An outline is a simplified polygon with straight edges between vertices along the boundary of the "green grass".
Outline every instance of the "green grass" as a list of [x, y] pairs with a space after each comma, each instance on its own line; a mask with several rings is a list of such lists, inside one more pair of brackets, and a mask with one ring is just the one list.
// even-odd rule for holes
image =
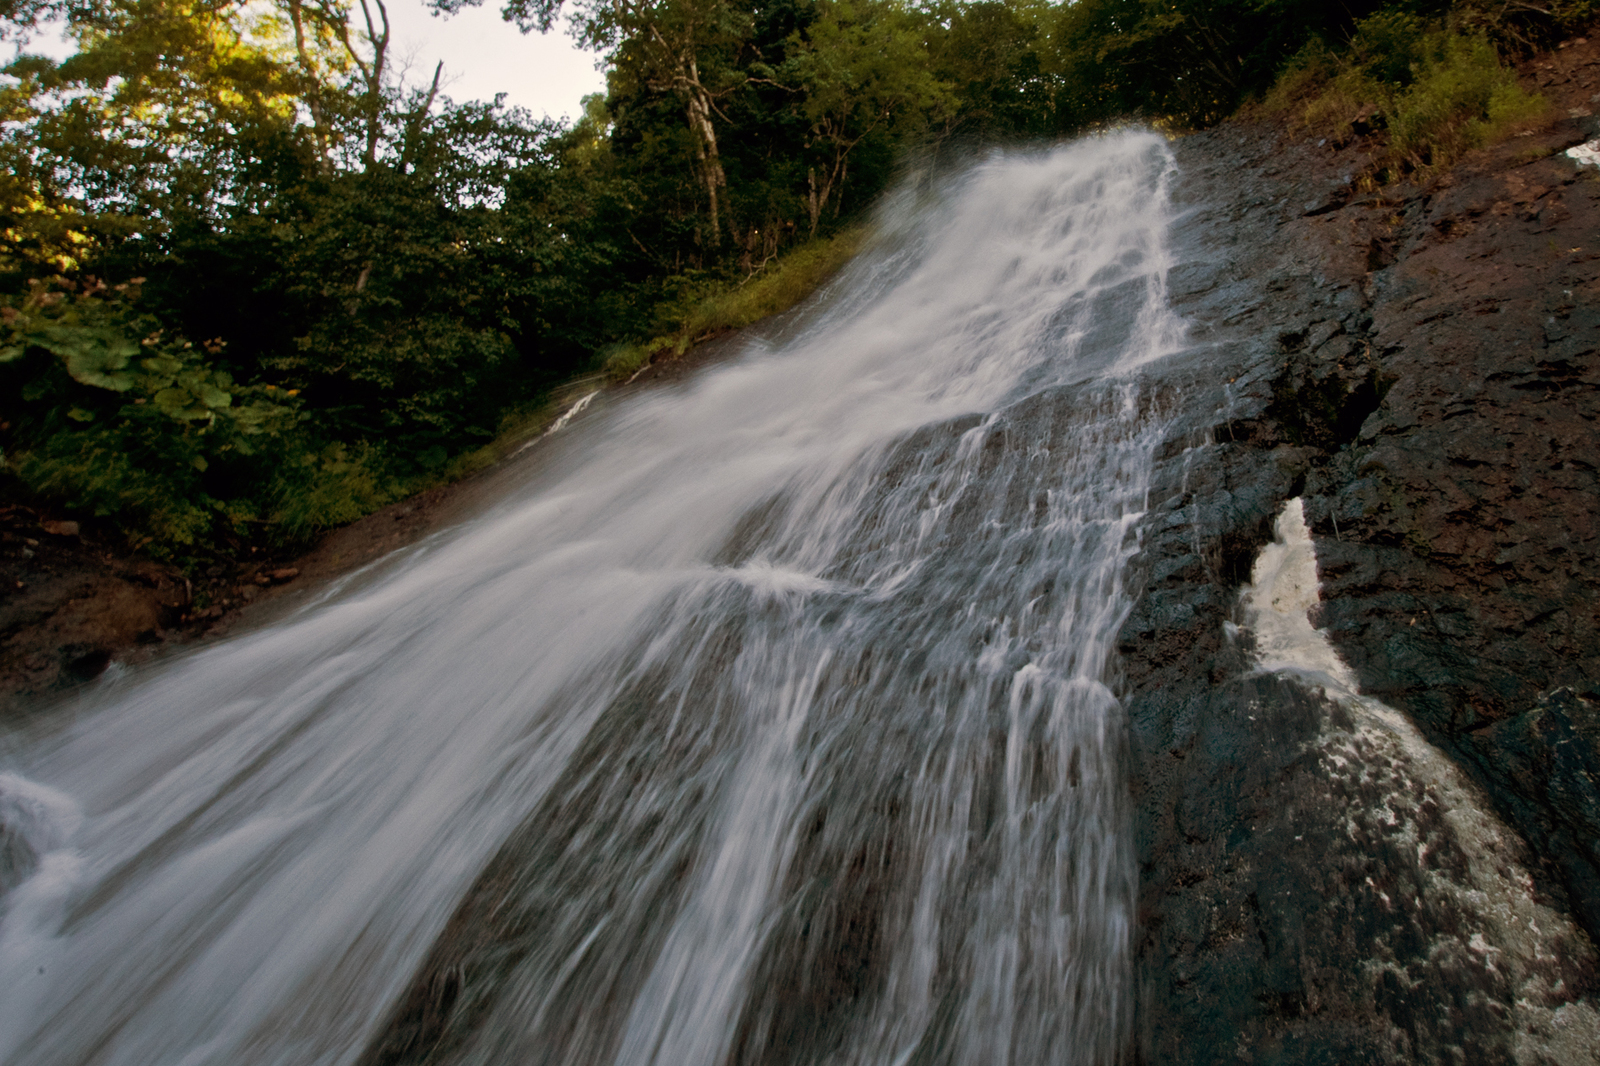
[[1544, 120], [1550, 109], [1543, 97], [1526, 93], [1487, 36], [1446, 26], [1426, 26], [1414, 17], [1396, 12], [1382, 12], [1362, 22], [1347, 51], [1336, 55], [1316, 41], [1289, 64], [1261, 105], [1268, 112], [1296, 114], [1306, 129], [1342, 144], [1354, 137], [1356, 121], [1384, 131], [1373, 161], [1374, 175], [1388, 181], [1446, 168], [1470, 151], [1499, 142]]
[[646, 341], [619, 344], [602, 353], [600, 372], [572, 379], [535, 402], [505, 414], [494, 440], [457, 456], [438, 472], [406, 483], [394, 499], [463, 479], [493, 466], [535, 440], [575, 402], [609, 382], [625, 381], [656, 358], [677, 358], [701, 341], [747, 326], [794, 307], [813, 292], [862, 248], [868, 230], [858, 225], [833, 236], [808, 242], [741, 281], [718, 281], [691, 286], [675, 300], [662, 305], [655, 315], [660, 332]]
[[332, 444], [315, 453], [298, 456], [300, 470], [284, 469], [277, 492], [277, 504], [270, 517], [276, 536], [290, 543], [305, 543], [321, 531], [348, 524], [418, 490], [388, 473], [379, 454], [371, 446]]
[[1550, 106], [1541, 96], [1527, 94], [1518, 84], [1514, 71], [1502, 64], [1496, 51], [1485, 38], [1447, 35], [1440, 41], [1436, 54], [1425, 58], [1412, 85], [1396, 96], [1390, 106], [1390, 158], [1401, 167], [1410, 170], [1445, 167], [1473, 149], [1497, 143], [1544, 117]]
[[614, 380], [627, 380], [655, 359], [680, 357], [694, 345], [728, 331], [737, 330], [794, 307], [812, 293], [858, 251], [865, 240], [867, 229], [858, 225], [833, 236], [808, 242], [786, 254], [773, 264], [740, 281], [723, 281], [693, 290], [674, 303], [664, 306], [658, 320], [659, 333], [646, 340], [618, 345], [606, 353], [602, 362], [605, 374]]

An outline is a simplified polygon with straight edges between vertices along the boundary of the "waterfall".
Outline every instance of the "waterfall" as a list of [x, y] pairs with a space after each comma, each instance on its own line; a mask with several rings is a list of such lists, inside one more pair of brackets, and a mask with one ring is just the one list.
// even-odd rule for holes
[[14, 875], [0, 922], [0, 1062], [8, 1064], [285, 1064], [426, 1061], [699, 1066], [739, 1063], [1092, 1064], [1118, 1061], [1130, 1029], [1134, 881], [1114, 638], [1136, 591], [1123, 587], [1167, 406], [1142, 369], [1181, 346], [1165, 293], [1170, 153], [1155, 134], [1125, 131], [1042, 152], [1000, 154], [933, 188], [909, 189], [884, 207], [880, 240], [787, 333], [677, 387], [596, 400], [546, 444], [522, 486], [482, 515], [346, 582], [290, 618], [109, 683], [10, 738], [0, 803]]

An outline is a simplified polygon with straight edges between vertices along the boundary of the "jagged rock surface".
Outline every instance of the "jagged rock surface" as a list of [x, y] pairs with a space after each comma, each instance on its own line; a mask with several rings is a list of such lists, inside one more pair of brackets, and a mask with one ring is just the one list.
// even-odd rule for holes
[[[1430, 187], [1356, 192], [1360, 148], [1331, 153], [1260, 128], [1232, 127], [1181, 141], [1184, 267], [1172, 276], [1173, 297], [1201, 340], [1216, 343], [1223, 379], [1193, 383], [1194, 416], [1160, 461], [1139, 565], [1146, 589], [1122, 633], [1142, 880], [1138, 1060], [1155, 1063], [1600, 1062], [1595, 939], [1600, 932], [1600, 649], [1595, 615], [1600, 599], [1600, 395], [1600, 250], [1585, 246], [1600, 229], [1600, 180], [1555, 152], [1593, 136], [1592, 121], [1574, 117], [1484, 154]], [[1301, 495], [1317, 547], [1323, 599], [1318, 618], [1367, 693], [1398, 713], [1393, 723], [1300, 681], [1256, 674], [1237, 596], [1284, 500]]]

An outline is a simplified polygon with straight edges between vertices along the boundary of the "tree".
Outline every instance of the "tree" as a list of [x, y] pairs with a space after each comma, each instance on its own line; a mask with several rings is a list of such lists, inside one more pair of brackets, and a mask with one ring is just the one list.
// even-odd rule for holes
[[178, 201], [198, 207], [228, 198], [233, 176], [243, 171], [238, 158], [263, 130], [286, 131], [295, 125], [298, 86], [290, 70], [278, 60], [273, 21], [225, 0], [120, 0], [79, 10], [70, 26], [79, 52], [59, 64], [37, 57], [24, 57], [8, 69], [20, 82], [12, 92], [23, 121], [5, 129], [13, 157], [24, 160], [33, 195], [47, 203], [75, 202], [87, 210], [153, 218]]
[[917, 129], [948, 103], [950, 88], [935, 77], [930, 68], [922, 29], [912, 12], [892, 0], [825, 0], [817, 5], [816, 19], [792, 42], [792, 54], [783, 71], [783, 79], [803, 94], [798, 107], [811, 128], [808, 146], [816, 160], [808, 170], [807, 205], [813, 234], [823, 211], [832, 198], [837, 212], [852, 153], [870, 136], [888, 131], [898, 119], [904, 129]]
[[1222, 120], [1246, 98], [1269, 87], [1285, 61], [1314, 36], [1330, 41], [1347, 39], [1356, 21], [1381, 6], [1381, 0], [1114, 0], [1079, 0], [1056, 9], [1052, 46], [1058, 66], [1073, 98], [1070, 104], [1088, 123], [1136, 113], [1198, 127]]
[[[594, 321], [607, 307], [587, 295], [607, 262], [604, 241], [585, 240], [565, 201], [538, 204], [526, 175], [556, 170], [547, 145], [561, 130], [495, 104], [457, 105], [438, 96], [438, 81], [410, 90], [392, 76], [386, 0], [344, 5], [335, 0], [88, 0], [68, 12], [78, 53], [63, 62], [23, 56], [0, 85], [0, 222], [8, 232], [0, 263], [0, 485], [108, 516], [134, 536], [157, 536], [160, 551], [271, 528], [297, 535], [376, 507], [462, 449], [493, 434], [504, 412], [570, 371], [608, 338]], [[516, 210], [505, 210], [510, 186], [519, 189]]]
[[946, 1], [931, 6], [932, 20], [928, 30], [932, 66], [937, 76], [952, 88], [952, 98], [946, 110], [950, 126], [946, 135], [957, 133], [970, 140], [1052, 135], [1063, 132], [1056, 96], [1060, 80], [1045, 69], [1043, 21], [1051, 12], [1047, 5], [1017, 1], [979, 0], [967, 4]]
[[[750, 31], [750, 16], [725, 0], [579, 0], [572, 11], [576, 36], [583, 45], [605, 53], [613, 65], [636, 67], [642, 82], [654, 92], [671, 94], [681, 101], [687, 126], [693, 135], [699, 179], [705, 192], [709, 216], [708, 235], [713, 245], [719, 241], [723, 221], [736, 232], [734, 220], [725, 217], [724, 192], [728, 184], [714, 120], [720, 113], [719, 100], [742, 85], [746, 79], [726, 63], [716, 63], [716, 53], [736, 48]], [[502, 14], [524, 31], [549, 32], [559, 15], [564, 0], [507, 0]], [[436, 11], [452, 12], [482, 0], [432, 0]]]

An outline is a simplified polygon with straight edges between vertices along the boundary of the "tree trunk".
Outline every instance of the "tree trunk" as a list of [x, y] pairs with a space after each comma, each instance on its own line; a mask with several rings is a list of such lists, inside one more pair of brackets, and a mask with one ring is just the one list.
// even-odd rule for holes
[[815, 236], [822, 211], [826, 208], [830, 199], [837, 192], [839, 199], [835, 205], [835, 217], [839, 216], [848, 147], [841, 150], [836, 144], [834, 162], [819, 186], [815, 167], [808, 168], [808, 211], [810, 218], [811, 236]]
[[428, 121], [429, 113], [438, 93], [443, 66], [443, 60], [437, 63], [430, 88], [421, 106], [407, 116], [404, 140], [402, 144], [398, 168], [401, 174], [407, 173], [421, 148], [420, 144], [422, 133]]
[[814, 238], [818, 226], [821, 209], [818, 193], [815, 168], [811, 166], [808, 170], [808, 191], [807, 206], [810, 224], [810, 236]]
[[384, 0], [371, 0], [378, 10], [381, 33], [373, 16], [368, 0], [360, 0], [372, 55], [369, 62], [363, 62], [346, 35], [345, 44], [347, 51], [356, 63], [365, 84], [365, 115], [366, 135], [363, 162], [368, 171], [375, 166], [377, 148], [382, 134], [383, 83], [386, 72], [387, 50], [391, 40], [391, 25]]
[[[688, 122], [696, 138], [697, 157], [708, 200], [712, 246], [720, 245], [722, 207], [720, 190], [726, 187], [726, 177], [720, 159], [715, 131], [711, 119], [711, 102], [709, 96], [699, 84], [697, 71], [692, 59], [689, 64], [690, 75], [686, 89]], [[732, 218], [728, 222], [732, 229]]]
[[331, 168], [330, 135], [321, 100], [322, 86], [320, 73], [308, 49], [304, 23], [304, 12], [302, 0], [290, 0], [289, 9], [299, 66], [306, 81], [305, 100], [312, 119], [312, 131], [318, 154], [319, 166], [325, 171]]
[[721, 161], [712, 115], [715, 109], [714, 98], [701, 82], [692, 40], [679, 39], [671, 45], [656, 24], [648, 24], [646, 47], [655, 53], [654, 60], [658, 69], [668, 76], [661, 80], [649, 82], [651, 89], [681, 93], [685, 101], [687, 122], [695, 139], [696, 157], [708, 204], [712, 246], [719, 246], [724, 215], [732, 238], [737, 242], [739, 235], [734, 219], [721, 200], [727, 181]]

